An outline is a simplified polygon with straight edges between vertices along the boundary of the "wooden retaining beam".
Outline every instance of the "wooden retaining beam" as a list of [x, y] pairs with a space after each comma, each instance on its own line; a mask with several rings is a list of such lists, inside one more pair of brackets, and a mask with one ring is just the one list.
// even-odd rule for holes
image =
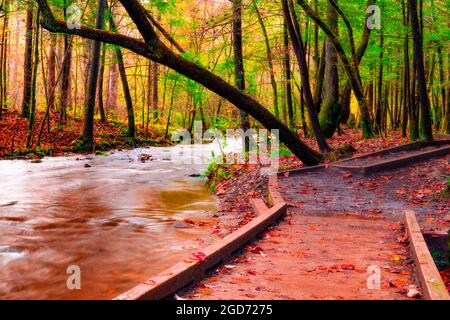
[[389, 154], [401, 152], [406, 151], [412, 151], [423, 148], [430, 147], [438, 147], [448, 145], [450, 145], [450, 135], [447, 136], [449, 137], [445, 136], [440, 137], [440, 140], [435, 140], [430, 142], [422, 141], [418, 141], [385, 149], [378, 151], [364, 154], [354, 157], [346, 159], [340, 160], [339, 163], [352, 162], [350, 161], [361, 159], [372, 158]]
[[[359, 166], [357, 165], [353, 166], [346, 163], [351, 160], [343, 162], [339, 162], [332, 165], [332, 167], [337, 169], [347, 171], [356, 174], [367, 176], [383, 171], [396, 169], [403, 166], [412, 164], [429, 159], [450, 154], [450, 146], [442, 146], [441, 148], [420, 153], [413, 155], [408, 155], [398, 158], [390, 159], [382, 161], [376, 162], [375, 164], [363, 166]], [[352, 161], [358, 158], [353, 158]]]
[[[389, 166], [389, 169], [394, 169], [405, 164], [405, 161], [410, 164], [415, 162], [424, 160], [428, 158], [443, 155], [450, 153], [449, 148], [443, 146], [450, 145], [450, 135], [436, 135], [437, 140], [431, 142], [419, 141], [385, 149], [375, 152], [369, 153], [346, 159], [327, 165], [321, 165], [283, 171], [277, 175], [282, 176], [288, 174], [293, 176], [328, 169], [333, 169], [341, 171], [346, 170], [356, 174], [365, 175], [369, 175], [384, 170], [385, 167]], [[437, 150], [433, 150], [422, 157], [414, 158], [412, 162], [408, 162], [410, 160], [407, 155], [403, 158], [399, 159], [386, 160], [371, 166], [352, 166], [349, 162], [361, 159], [374, 158], [385, 155], [395, 153], [406, 151], [413, 151], [418, 149], [435, 146], [436, 147], [444, 147]]]
[[449, 293], [435, 264], [425, 241], [415, 215], [414, 211], [409, 210], [405, 212], [405, 221], [412, 254], [415, 261], [416, 273], [422, 288], [423, 296], [427, 300], [450, 300]]
[[244, 246], [254, 240], [269, 227], [276, 223], [287, 214], [287, 206], [277, 189], [277, 177], [274, 176], [269, 179], [269, 196], [273, 205], [270, 209], [262, 200], [258, 199], [251, 200], [257, 216], [252, 221], [238, 230], [225, 237], [209, 247], [203, 252], [201, 258], [197, 260], [187, 261], [181, 262], [127, 292], [122, 294], [115, 298], [115, 300], [159, 300], [167, 298], [184, 288], [192, 285], [200, 281], [212, 271], [220, 265], [230, 260], [240, 252]]

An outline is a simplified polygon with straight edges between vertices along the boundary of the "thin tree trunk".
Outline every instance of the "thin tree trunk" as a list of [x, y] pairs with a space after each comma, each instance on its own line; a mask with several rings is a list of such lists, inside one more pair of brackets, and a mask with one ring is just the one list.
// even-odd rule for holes
[[[83, 141], [86, 147], [90, 150], [92, 150], [94, 146], [94, 118], [96, 91], [100, 60], [101, 43], [98, 41], [92, 41], [91, 52], [91, 61], [89, 71], [87, 92], [86, 96], [85, 115], [83, 133]], [[106, 4], [106, 0], [98, 0], [96, 19], [96, 28], [102, 30], [104, 25], [104, 16]]]
[[317, 116], [316, 109], [310, 86], [309, 71], [307, 67], [305, 48], [301, 33], [294, 10], [294, 8], [292, 0], [288, 3], [288, 0], [282, 0], [284, 16], [289, 32], [292, 44], [294, 48], [299, 66], [302, 83], [303, 93], [311, 124], [319, 146], [319, 149], [324, 153], [331, 151], [331, 149], [326, 140], [320, 128], [319, 120]]
[[7, 61], [8, 59], [8, 40], [9, 34], [8, 30], [9, 26], [9, 11], [10, 9], [9, 0], [4, 0], [4, 17], [1, 38], [0, 64], [0, 119], [2, 119], [3, 114], [3, 110], [7, 108], [8, 98], [8, 69], [7, 71], [8, 65]]
[[266, 49], [267, 62], [269, 67], [270, 78], [273, 94], [273, 103], [275, 114], [279, 119], [280, 116], [278, 100], [278, 90], [274, 70], [273, 61], [270, 43], [266, 27], [259, 11], [256, 0], [252, 0], [259, 23], [264, 37]]
[[106, 53], [106, 45], [103, 44], [102, 47], [101, 51], [100, 66], [98, 82], [98, 109], [102, 123], [106, 124], [107, 122], [107, 118], [105, 113], [104, 98], [103, 90], [104, 76], [105, 71]]
[[22, 98], [22, 117], [28, 118], [30, 114], [31, 92], [33, 65], [33, 7], [28, 7], [26, 14], [26, 27], [25, 46], [24, 69], [23, 95]]
[[[332, 138], [340, 123], [340, 117], [342, 112], [340, 103], [339, 102], [339, 84], [338, 61], [338, 55], [331, 41], [327, 38], [325, 42], [326, 52], [326, 62], [325, 75], [326, 83], [324, 97], [320, 110], [319, 119], [322, 131], [327, 138]], [[338, 21], [338, 14], [332, 5], [328, 2], [327, 11], [327, 22], [331, 30], [337, 35], [339, 34]]]
[[[135, 121], [134, 111], [132, 99], [128, 82], [126, 73], [122, 51], [120, 47], [116, 46], [115, 49], [118, 65], [120, 75], [126, 103], [128, 120], [128, 129], [127, 136], [133, 138], [136, 136]], [[110, 27], [113, 32], [118, 32], [111, 12], [109, 16]]]
[[378, 82], [377, 93], [377, 97], [375, 122], [375, 127], [378, 134], [382, 133], [382, 127], [383, 107], [384, 109], [383, 100], [383, 74], [384, 44], [384, 37], [383, 32], [384, 31], [380, 30], [380, 44], [379, 67]]
[[[50, 94], [54, 88], [56, 84], [56, 47], [57, 41], [56, 35], [51, 34], [50, 37], [51, 37], [50, 44], [48, 62], [48, 67], [47, 86], [47, 90]], [[54, 94], [53, 94], [49, 96], [48, 106], [52, 112], [55, 108], [55, 101]]]
[[[235, 73], [235, 80], [236, 86], [241, 92], [245, 93], [245, 74], [243, 61], [242, 38], [242, 0], [233, 0], [232, 17], [233, 40]], [[250, 127], [249, 115], [245, 111], [240, 111], [241, 128], [245, 131], [249, 129]], [[248, 150], [247, 146], [245, 150]]]
[[157, 121], [159, 117], [158, 105], [159, 101], [159, 67], [157, 63], [153, 63], [152, 66], [152, 82], [153, 86], [152, 93], [152, 109], [154, 121]]
[[26, 146], [27, 150], [31, 148], [32, 140], [33, 136], [35, 119], [36, 109], [36, 86], [38, 74], [39, 60], [39, 33], [40, 25], [39, 20], [40, 12], [38, 9], [36, 16], [36, 23], [34, 33], [35, 33], [34, 48], [34, 60], [31, 89], [31, 101], [29, 113], [29, 124], [27, 133]]
[[432, 141], [433, 139], [432, 127], [430, 113], [430, 102], [427, 90], [427, 86], [424, 67], [423, 49], [421, 33], [417, 11], [417, 0], [408, 0], [409, 9], [410, 11], [413, 36], [415, 63], [417, 76], [421, 115], [422, 125], [422, 134], [427, 141]]
[[289, 35], [286, 24], [285, 22], [284, 31], [284, 64], [285, 86], [285, 92], [286, 104], [287, 108], [288, 124], [292, 130], [295, 128], [295, 121], [293, 109], [292, 91], [291, 74], [290, 52], [289, 43]]

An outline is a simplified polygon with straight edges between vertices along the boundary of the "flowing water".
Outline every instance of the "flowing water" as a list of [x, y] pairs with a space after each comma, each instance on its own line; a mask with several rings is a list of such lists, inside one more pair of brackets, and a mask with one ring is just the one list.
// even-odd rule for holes
[[[186, 228], [182, 221], [188, 219], [211, 221], [216, 208], [216, 201], [209, 193], [202, 180], [190, 176], [204, 171], [205, 165], [189, 165], [176, 163], [171, 156], [173, 148], [150, 148], [116, 152], [108, 156], [79, 156], [43, 159], [42, 163], [19, 160], [13, 161], [0, 161], [0, 299], [110, 299], [127, 290], [195, 252], [207, 241], [213, 240], [210, 226]], [[66, 282], [68, 277], [67, 268], [75, 264], [81, 268], [81, 290], [68, 290]], [[141, 162], [142, 154], [153, 156], [153, 161]]]

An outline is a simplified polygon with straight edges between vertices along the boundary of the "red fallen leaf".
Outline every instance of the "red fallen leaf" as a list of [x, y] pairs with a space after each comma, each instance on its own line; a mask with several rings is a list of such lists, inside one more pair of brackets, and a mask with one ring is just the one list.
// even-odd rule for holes
[[345, 179], [347, 179], [353, 177], [353, 174], [349, 172], [348, 172], [344, 174], [343, 174], [342, 178]]
[[236, 258], [233, 262], [234, 264], [247, 263], [248, 261], [247, 259], [241, 258]]
[[206, 257], [206, 254], [202, 252], [196, 252], [198, 253], [194, 253], [193, 256], [194, 259], [200, 261], [204, 261]]
[[266, 233], [265, 238], [278, 238], [282, 236], [274, 231], [270, 231]]
[[397, 188], [396, 193], [400, 195], [404, 195], [408, 193], [408, 191], [406, 189], [402, 188], [399, 189], [398, 190]]
[[211, 233], [215, 235], [220, 234], [220, 230], [218, 229], [216, 229]]
[[256, 254], [263, 254], [263, 249], [259, 247], [249, 246], [248, 245], [247, 250], [250, 252]]
[[250, 269], [247, 273], [253, 276], [256, 276], [257, 275], [256, 271], [251, 270]]
[[248, 293], [247, 293], [243, 295], [247, 297], [249, 298], [253, 298], [252, 299], [256, 298], [256, 295]]
[[340, 266], [342, 268], [340, 269], [347, 270], [355, 270], [356, 268], [356, 266], [352, 264], [344, 264]]
[[185, 221], [184, 222], [191, 225], [195, 225], [195, 222], [191, 219], [187, 218], [183, 220]]

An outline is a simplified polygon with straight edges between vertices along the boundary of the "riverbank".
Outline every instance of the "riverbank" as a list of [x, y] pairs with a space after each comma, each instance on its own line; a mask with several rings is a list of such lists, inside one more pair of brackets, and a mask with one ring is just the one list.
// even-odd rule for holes
[[[67, 122], [64, 126], [59, 126], [59, 117], [56, 113], [51, 115], [50, 130], [48, 130], [47, 124], [42, 131], [40, 146], [37, 146], [41, 123], [44, 117], [44, 113], [38, 113], [36, 117], [36, 122], [37, 126], [34, 129], [32, 148], [27, 149], [26, 144], [28, 125], [28, 120], [22, 117], [16, 112], [5, 112], [0, 122], [0, 159], [39, 159], [46, 156], [59, 156], [83, 153], [87, 152], [79, 140], [82, 134], [83, 122], [69, 115]], [[113, 150], [129, 150], [137, 147], [156, 146], [165, 146], [170, 145], [164, 139], [164, 129], [159, 125], [151, 125], [147, 135], [142, 125], [137, 124], [137, 135], [135, 139], [130, 138], [126, 136], [126, 132], [127, 128], [125, 123], [114, 121], [103, 123], [99, 120], [95, 120], [94, 125], [95, 149], [98, 152]]]

